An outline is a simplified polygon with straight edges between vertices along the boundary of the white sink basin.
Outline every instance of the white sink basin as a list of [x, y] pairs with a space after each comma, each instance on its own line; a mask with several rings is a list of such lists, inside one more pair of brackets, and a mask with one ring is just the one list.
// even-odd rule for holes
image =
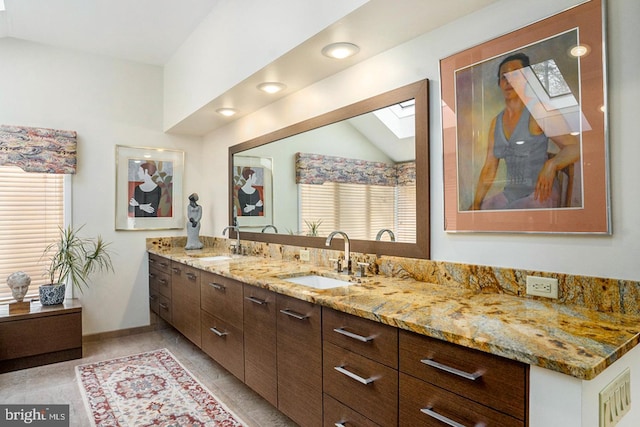
[[311, 274], [309, 275], [283, 278], [283, 280], [293, 283], [317, 289], [329, 289], [333, 288], [349, 286], [354, 283], [342, 280], [335, 279], [328, 277], [317, 275]]
[[233, 258], [231, 256], [221, 255], [218, 256], [200, 257], [197, 258], [198, 261], [203, 262], [210, 262], [225, 261], [230, 260]]

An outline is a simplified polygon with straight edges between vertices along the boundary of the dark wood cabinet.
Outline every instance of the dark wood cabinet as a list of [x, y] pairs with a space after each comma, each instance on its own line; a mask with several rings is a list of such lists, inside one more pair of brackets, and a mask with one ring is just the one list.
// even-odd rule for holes
[[244, 321], [244, 353], [245, 383], [274, 406], [278, 407], [276, 331], [276, 294], [271, 291], [245, 284], [243, 309]]
[[[401, 416], [400, 421], [401, 425], [412, 425], [411, 422], [425, 414], [430, 420], [439, 415], [465, 425], [475, 425], [479, 423], [488, 426], [522, 426], [526, 424], [527, 415], [528, 385], [528, 365], [493, 355], [406, 331], [400, 331], [399, 341], [400, 363], [400, 371], [406, 374], [402, 376], [400, 398]], [[416, 383], [411, 377], [427, 384]], [[441, 391], [436, 397], [434, 390]], [[420, 425], [441, 425], [428, 423]], [[427, 411], [420, 411], [425, 408], [431, 408]]]
[[[154, 254], [149, 254], [148, 272], [149, 282], [149, 305], [151, 311], [159, 315], [167, 321], [171, 323], [171, 312], [170, 308], [171, 290], [171, 261], [167, 259]], [[162, 299], [162, 309], [160, 306]]]
[[0, 307], [0, 373], [69, 360], [82, 358], [82, 308], [79, 303], [68, 301], [61, 305], [51, 306], [42, 306], [38, 303], [31, 302], [31, 312], [22, 314], [8, 314], [8, 306]]
[[[526, 427], [528, 418], [529, 366], [521, 363], [418, 334], [281, 294], [206, 271], [200, 270], [150, 254], [149, 261], [150, 307], [217, 362], [300, 426], [415, 426], [474, 425], [509, 427]], [[0, 344], [11, 335], [3, 330], [0, 334]], [[4, 347], [0, 345], [0, 368], [6, 366], [2, 360]], [[66, 322], [59, 327], [75, 328]]]
[[278, 409], [301, 426], [318, 426], [322, 424], [322, 337], [321, 333], [322, 323], [321, 309], [318, 305], [283, 295], [277, 295], [277, 366], [278, 388]]
[[244, 382], [244, 347], [243, 324], [243, 283], [208, 272], [203, 271], [201, 277], [201, 330], [202, 350], [239, 379]]
[[171, 322], [173, 326], [192, 342], [199, 347], [201, 346], [200, 293], [200, 278], [201, 270], [173, 261], [172, 265], [171, 284]]

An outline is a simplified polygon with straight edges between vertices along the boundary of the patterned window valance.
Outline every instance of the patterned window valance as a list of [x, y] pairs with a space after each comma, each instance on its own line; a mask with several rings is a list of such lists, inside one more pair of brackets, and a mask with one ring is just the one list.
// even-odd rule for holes
[[34, 172], [64, 174], [74, 174], [76, 170], [76, 158], [77, 136], [76, 131], [70, 131], [40, 128], [0, 125], [0, 165], [15, 165], [28, 172]]
[[390, 186], [404, 185], [415, 181], [415, 162], [410, 162], [393, 165], [382, 162], [377, 162], [316, 154], [304, 153], [295, 153], [296, 184], [322, 184], [327, 182]]

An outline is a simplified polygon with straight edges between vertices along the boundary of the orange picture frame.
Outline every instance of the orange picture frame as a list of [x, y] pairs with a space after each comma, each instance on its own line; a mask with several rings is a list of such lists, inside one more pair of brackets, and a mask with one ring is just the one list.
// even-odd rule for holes
[[[510, 33], [455, 54], [440, 61], [443, 141], [445, 232], [576, 233], [611, 234], [607, 129], [604, 18], [605, 0], [591, 0]], [[548, 152], [538, 150], [535, 156], [529, 152], [519, 153], [517, 145], [529, 143], [527, 137], [519, 139], [514, 131], [504, 144], [498, 133], [506, 129], [497, 118], [508, 102], [505, 88], [502, 92], [501, 81], [509, 81], [509, 88], [516, 92], [529, 114], [529, 133], [540, 134], [547, 138], [537, 146], [548, 143]], [[553, 201], [537, 191], [541, 178], [541, 156], [551, 159], [554, 155], [567, 154], [569, 144], [575, 157], [568, 157], [568, 166], [556, 169], [557, 179], [553, 179]], [[530, 63], [510, 72], [499, 64], [517, 54], [525, 54]]]

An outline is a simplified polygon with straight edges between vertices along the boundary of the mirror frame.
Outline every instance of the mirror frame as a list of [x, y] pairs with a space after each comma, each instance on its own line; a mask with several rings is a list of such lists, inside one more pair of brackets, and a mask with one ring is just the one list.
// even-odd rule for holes
[[[243, 151], [353, 117], [411, 99], [415, 99], [416, 203], [416, 243], [411, 243], [368, 240], [351, 240], [351, 251], [361, 253], [426, 259], [430, 258], [430, 193], [429, 170], [429, 108], [428, 101], [429, 81], [425, 79], [352, 104], [233, 146], [229, 147], [229, 224], [233, 224], [233, 156]], [[315, 237], [284, 234], [241, 231], [241, 239], [302, 247], [325, 248], [325, 237]], [[343, 250], [342, 239], [334, 239], [331, 245], [332, 249]]]

